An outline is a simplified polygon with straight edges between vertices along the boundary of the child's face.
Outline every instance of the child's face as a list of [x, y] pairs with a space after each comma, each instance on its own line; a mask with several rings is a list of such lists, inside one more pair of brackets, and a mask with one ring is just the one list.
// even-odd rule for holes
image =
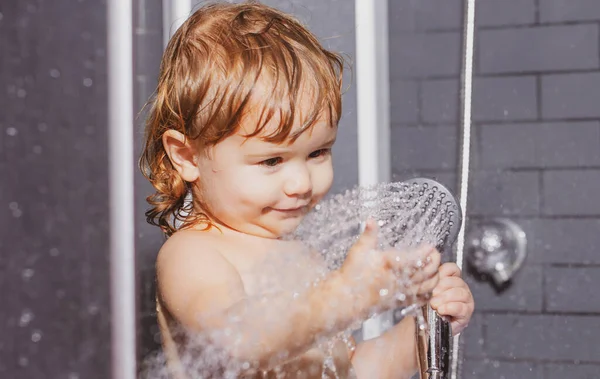
[[[244, 137], [253, 127], [242, 128], [239, 133], [227, 138], [210, 149], [209, 154], [203, 155], [198, 163], [199, 173], [199, 188], [203, 202], [212, 216], [226, 227], [248, 234], [270, 238], [278, 238], [294, 230], [308, 211], [326, 194], [332, 185], [333, 175], [331, 148], [337, 135], [337, 126], [333, 127], [323, 119], [302, 134], [292, 143], [285, 142], [278, 144], [264, 141], [259, 136], [251, 138]], [[277, 120], [273, 120], [265, 129], [265, 133], [272, 132], [277, 125]], [[246, 121], [243, 125], [257, 125]], [[252, 115], [248, 115], [248, 121], [252, 121]]]

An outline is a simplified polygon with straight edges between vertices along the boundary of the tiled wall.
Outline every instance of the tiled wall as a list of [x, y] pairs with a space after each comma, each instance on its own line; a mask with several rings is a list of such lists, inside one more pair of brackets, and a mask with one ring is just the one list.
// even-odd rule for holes
[[0, 1], [0, 210], [0, 379], [105, 379], [110, 377], [110, 321], [108, 242], [108, 166], [106, 60], [106, 4], [102, 1], [62, 1]]
[[[472, 325], [465, 333], [465, 361], [462, 378], [600, 378], [600, 350], [597, 346], [600, 335], [600, 253], [598, 249], [600, 230], [600, 130], [600, 63], [599, 45], [600, 2], [593, 0], [477, 0], [477, 31], [473, 114], [474, 132], [471, 195], [467, 212], [471, 221], [484, 218], [509, 217], [524, 227], [529, 243], [527, 260], [510, 287], [501, 293], [467, 275], [476, 298], [477, 311]], [[393, 2], [390, 18], [405, 26], [392, 26], [390, 38], [401, 35], [396, 49], [407, 49], [403, 52], [392, 52], [392, 65], [406, 65], [410, 71], [392, 89], [392, 102], [400, 106], [393, 116], [392, 151], [396, 152], [392, 166], [398, 175], [432, 175], [453, 186], [455, 178], [458, 108], [458, 77], [448, 61], [456, 63], [455, 43], [443, 39], [459, 31], [460, 16], [444, 12], [447, 8], [460, 9], [462, 1]], [[431, 12], [446, 18], [428, 30], [420, 20]], [[434, 59], [419, 68], [410, 59]], [[401, 42], [412, 37], [424, 41], [417, 45]]]

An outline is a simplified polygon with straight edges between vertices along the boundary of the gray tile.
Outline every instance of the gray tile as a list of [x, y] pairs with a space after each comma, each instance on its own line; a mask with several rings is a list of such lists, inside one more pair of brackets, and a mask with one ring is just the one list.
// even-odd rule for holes
[[418, 87], [418, 82], [412, 81], [395, 80], [390, 82], [390, 123], [393, 125], [410, 123], [408, 124], [418, 123], [420, 110], [419, 108]]
[[393, 79], [404, 78], [443, 76], [458, 76], [460, 70], [461, 58], [461, 36], [459, 32], [451, 32], [447, 33], [400, 33], [396, 35], [390, 35], [389, 42], [390, 77]]
[[472, 215], [500, 216], [511, 215], [537, 215], [539, 212], [539, 174], [535, 172], [476, 171], [472, 173], [470, 206], [468, 213]]
[[418, 2], [412, 2], [417, 4], [418, 10], [416, 15], [417, 19], [417, 23], [420, 30], [437, 29], [462, 29], [462, 16], [463, 4], [461, 0], [423, 0]]
[[600, 294], [597, 289], [600, 288], [600, 268], [596, 267], [580, 267], [576, 268], [552, 267], [545, 268], [545, 283], [544, 290], [546, 301], [547, 311], [572, 312], [579, 312], [600, 313]]
[[516, 220], [526, 233], [528, 244], [528, 262], [535, 263], [561, 263], [584, 264], [600, 264], [600, 252], [598, 251], [600, 244], [600, 219], [533, 219], [531, 220]]
[[496, 378], [505, 379], [544, 379], [542, 367], [534, 362], [510, 362], [486, 358], [482, 359], [466, 359], [461, 368], [461, 378], [468, 379]]
[[418, 10], [419, 3], [416, 3], [409, 0], [398, 0], [396, 1], [388, 2], [388, 22], [389, 34], [390, 36], [395, 35], [401, 32], [416, 31], [417, 29], [417, 19], [416, 15]]
[[542, 76], [542, 116], [546, 119], [589, 118], [596, 118], [600, 117], [600, 108], [597, 100], [600, 96], [600, 73], [595, 72], [593, 73], [573, 73]]
[[600, 202], [598, 198], [600, 191], [600, 170], [567, 170], [563, 171], [547, 171], [543, 173], [543, 213], [547, 215], [600, 215]]
[[521, 360], [535, 359], [550, 360], [572, 360], [594, 362], [600, 362], [600, 358], [595, 347], [600, 336], [600, 318], [593, 316], [562, 316], [540, 315], [491, 315], [486, 316], [487, 333], [486, 344], [487, 354], [496, 358], [517, 358]]
[[493, 0], [478, 0], [476, 4], [476, 22], [478, 26], [500, 26], [509, 25], [532, 24], [535, 22], [535, 15], [536, 11], [535, 0], [505, 0], [501, 1]]
[[479, 311], [516, 311], [541, 312], [543, 303], [542, 270], [541, 266], [532, 265], [525, 262], [524, 266], [516, 273], [509, 286], [501, 292], [497, 292], [489, 282], [476, 280], [471, 276], [467, 274], [466, 279], [469, 284], [475, 300], [476, 308]]
[[545, 379], [597, 379], [600, 371], [600, 365], [580, 364], [545, 364], [545, 370], [546, 374]]
[[540, 18], [542, 22], [569, 21], [581, 21], [586, 20], [595, 21], [600, 18], [600, 4], [595, 0], [540, 0]]
[[537, 167], [541, 168], [564, 167], [571, 167], [600, 165], [600, 122], [587, 122], [533, 123], [522, 124], [482, 125], [479, 129], [483, 154], [480, 154], [481, 165], [485, 168], [510, 168]]
[[422, 114], [422, 121], [430, 123], [458, 123], [459, 111], [460, 88], [458, 80], [450, 79], [446, 80], [430, 80], [421, 82], [422, 94], [422, 106], [421, 110]]
[[528, 120], [537, 119], [537, 107], [536, 82], [535, 78], [531, 76], [520, 76], [516, 77], [476, 77], [474, 82], [473, 101], [473, 119], [477, 121]]
[[392, 165], [396, 170], [401, 171], [412, 169], [418, 170], [423, 169], [440, 169], [455, 168], [457, 159], [456, 157], [457, 143], [456, 128], [445, 126], [440, 127], [397, 127], [391, 129], [391, 153]]
[[476, 305], [476, 311], [473, 315], [467, 328], [461, 333], [462, 347], [463, 349], [462, 354], [466, 359], [478, 357], [482, 357], [484, 353], [483, 349], [484, 345], [483, 328], [484, 328], [483, 321], [483, 316], [477, 313], [477, 303]]
[[479, 31], [479, 47], [478, 52], [480, 73], [486, 74], [495, 73], [501, 73], [561, 70], [593, 69], [599, 67], [599, 54], [598, 25], [562, 25], [560, 26], [550, 26]]

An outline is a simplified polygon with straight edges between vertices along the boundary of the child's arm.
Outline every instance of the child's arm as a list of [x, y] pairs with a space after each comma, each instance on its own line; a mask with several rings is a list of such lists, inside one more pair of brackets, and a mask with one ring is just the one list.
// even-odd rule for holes
[[352, 360], [352, 364], [358, 379], [369, 378], [385, 379], [386, 378], [398, 378], [407, 379], [411, 378], [418, 369], [418, 365], [416, 353], [415, 320], [411, 317], [406, 317], [396, 325], [377, 338], [362, 342], [357, 347]]
[[[383, 252], [372, 252], [376, 243], [376, 227], [371, 224], [350, 251], [342, 269], [331, 274], [328, 278], [310, 287], [293, 299], [291, 294], [270, 295], [257, 300], [247, 298], [239, 274], [231, 264], [216, 251], [199, 251], [198, 242], [191, 233], [170, 238], [158, 257], [157, 269], [161, 299], [173, 316], [189, 330], [209, 333], [213, 343], [226, 350], [235, 360], [251, 362], [252, 367], [269, 368], [300, 354], [313, 346], [318, 337], [325, 337], [345, 329], [356, 320], [366, 318], [369, 312], [378, 309], [388, 309], [396, 305], [390, 300], [382, 299], [379, 293], [380, 288], [388, 288], [393, 294], [397, 281], [394, 272], [403, 269], [407, 260], [397, 261]], [[428, 292], [432, 290], [438, 279], [436, 272], [440, 254], [427, 247], [413, 252], [413, 260], [425, 260], [428, 255], [433, 257], [431, 265], [435, 270], [425, 275], [421, 273], [414, 277], [415, 285]]]
[[[362, 343], [358, 345], [352, 361], [358, 378], [410, 378], [418, 369], [416, 350], [415, 321], [413, 317], [406, 317], [402, 321], [379, 337]], [[446, 263], [439, 268], [440, 280], [433, 290], [430, 304], [439, 314], [450, 319], [454, 336], [460, 333], [468, 324], [474, 309], [474, 300], [468, 286], [460, 276], [460, 270], [455, 263]]]
[[[276, 363], [272, 360], [279, 352], [290, 352], [287, 358], [299, 354], [315, 341], [316, 336], [330, 333], [334, 325], [330, 325], [330, 320], [335, 320], [339, 329], [349, 325], [354, 315], [355, 303], [343, 289], [338, 275], [333, 276], [308, 290], [297, 299], [293, 299], [289, 293], [269, 295], [256, 300], [247, 298], [239, 274], [231, 264], [217, 252], [211, 250], [199, 251], [197, 240], [191, 249], [186, 236], [180, 236], [178, 240], [160, 253], [157, 263], [161, 299], [166, 305], [169, 311], [188, 331], [206, 333], [218, 347], [223, 348], [236, 360], [252, 362], [253, 367], [267, 368]], [[333, 315], [333, 308], [326, 303], [326, 299], [340, 299]]]

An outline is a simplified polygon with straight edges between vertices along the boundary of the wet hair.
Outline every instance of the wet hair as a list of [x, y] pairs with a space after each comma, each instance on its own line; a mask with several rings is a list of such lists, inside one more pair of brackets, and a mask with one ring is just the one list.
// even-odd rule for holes
[[[292, 141], [324, 117], [332, 127], [338, 124], [341, 114], [341, 90], [344, 61], [340, 55], [326, 50], [306, 27], [289, 15], [255, 1], [238, 4], [215, 3], [201, 7], [178, 29], [168, 44], [162, 59], [157, 89], [152, 99], [146, 125], [145, 144], [140, 161], [140, 169], [157, 191], [146, 199], [152, 207], [145, 213], [149, 223], [160, 227], [167, 237], [180, 228], [200, 223], [210, 227], [210, 218], [198, 195], [191, 202], [186, 198], [192, 184], [185, 182], [174, 168], [163, 146], [162, 137], [167, 130], [176, 130], [202, 148], [209, 147], [238, 132], [248, 111], [258, 111], [258, 123], [246, 137], [258, 136], [270, 142]], [[309, 89], [310, 110], [308, 115], [303, 114], [298, 126], [300, 98]], [[279, 122], [275, 132], [265, 133], [265, 127], [273, 118]], [[256, 91], [259, 82], [267, 91]]]

